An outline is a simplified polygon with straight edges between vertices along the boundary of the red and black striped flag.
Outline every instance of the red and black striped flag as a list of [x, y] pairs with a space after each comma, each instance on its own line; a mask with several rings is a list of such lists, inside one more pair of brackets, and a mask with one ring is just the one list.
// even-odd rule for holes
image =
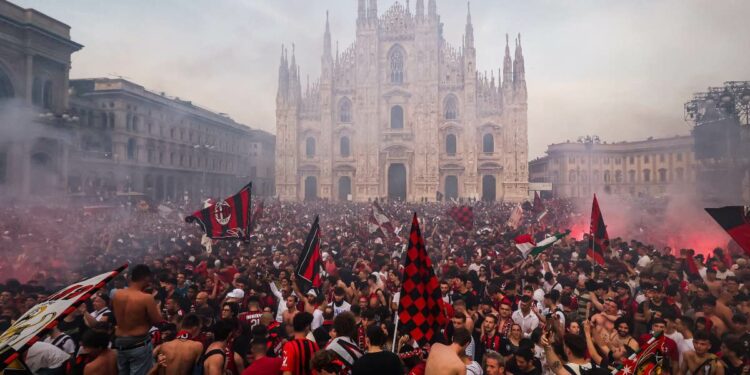
[[322, 259], [320, 249], [320, 229], [318, 216], [316, 216], [314, 222], [306, 239], [302, 253], [300, 255], [299, 262], [295, 272], [299, 284], [305, 293], [309, 289], [319, 289], [322, 285], [320, 274], [320, 270], [322, 266]]
[[451, 208], [447, 211], [447, 215], [453, 219], [459, 225], [467, 230], [472, 230], [474, 221], [474, 215], [472, 207], [468, 206], [457, 206]]
[[246, 239], [249, 232], [250, 221], [251, 191], [252, 183], [249, 183], [236, 194], [223, 200], [218, 201], [201, 210], [195, 212], [191, 215], [186, 217], [185, 221], [189, 223], [197, 221], [209, 238], [216, 239]]
[[588, 249], [588, 255], [601, 265], [605, 265], [604, 256], [604, 251], [609, 247], [609, 240], [608, 235], [602, 214], [595, 194], [594, 196], [592, 207], [590, 234]]
[[708, 213], [731, 237], [745, 252], [746, 254], [750, 255], [750, 208], [742, 206], [728, 206], [719, 208], [705, 208]]
[[413, 217], [408, 249], [406, 255], [398, 310], [399, 322], [402, 333], [407, 333], [418, 342], [420, 346], [432, 340], [433, 336], [447, 321], [443, 312], [443, 304], [438, 281], [434, 273], [430, 259], [427, 254], [416, 213]]

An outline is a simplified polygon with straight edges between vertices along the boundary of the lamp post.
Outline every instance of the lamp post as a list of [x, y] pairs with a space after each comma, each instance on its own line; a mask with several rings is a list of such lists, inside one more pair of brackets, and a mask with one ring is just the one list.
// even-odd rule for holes
[[589, 185], [589, 193], [593, 193], [593, 186], [592, 163], [593, 145], [601, 143], [600, 137], [597, 135], [586, 135], [578, 138], [578, 142], [584, 144], [588, 155], [588, 168], [587, 177]]
[[[205, 198], [205, 189], [204, 191], [206, 180], [206, 171], [208, 167], [208, 157], [204, 158], [205, 162], [203, 167], [201, 168], [202, 172], [201, 184], [200, 191], [201, 196], [200, 198], [201, 200]], [[205, 144], [197, 144], [192, 147], [197, 150], [201, 150], [205, 151], [214, 150], [216, 146]], [[200, 169], [200, 164], [199, 167]]]

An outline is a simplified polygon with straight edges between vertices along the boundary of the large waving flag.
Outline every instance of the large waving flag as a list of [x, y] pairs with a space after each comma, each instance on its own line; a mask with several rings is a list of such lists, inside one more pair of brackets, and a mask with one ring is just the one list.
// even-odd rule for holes
[[520, 235], [515, 238], [516, 247], [521, 253], [524, 258], [530, 256], [534, 257], [540, 254], [561, 240], [566, 236], [570, 234], [570, 230], [567, 230], [562, 233], [556, 233], [552, 236], [546, 238], [538, 243], [534, 243], [532, 236], [528, 234]]
[[719, 208], [706, 208], [707, 213], [715, 220], [748, 255], [750, 255], [750, 207], [736, 206], [728, 206]]
[[124, 265], [115, 270], [72, 284], [52, 295], [42, 302], [34, 306], [25, 313], [12, 325], [0, 335], [0, 372], [19, 358], [35, 343], [44, 336], [64, 318], [73, 312], [79, 306], [87, 300], [107, 283], [114, 278], [128, 266]]
[[462, 227], [467, 230], [472, 230], [474, 222], [474, 215], [472, 207], [468, 206], [456, 206], [448, 209], [447, 214], [450, 217], [458, 224]]
[[251, 184], [250, 182], [236, 194], [223, 200], [215, 202], [185, 218], [187, 223], [197, 222], [201, 227], [209, 238], [214, 239], [246, 239], [250, 230]]
[[592, 208], [589, 245], [587, 254], [591, 257], [598, 263], [601, 265], [605, 265], [604, 256], [604, 251], [609, 245], [609, 240], [606, 226], [595, 194], [594, 196]]
[[319, 289], [322, 285], [320, 274], [322, 264], [322, 260], [320, 248], [320, 229], [318, 216], [316, 216], [305, 242], [303, 250], [300, 256], [298, 265], [295, 271], [296, 276], [301, 289], [305, 292], [310, 289]]
[[371, 234], [375, 233], [379, 231], [387, 238], [389, 238], [395, 235], [394, 227], [390, 220], [380, 206], [377, 201], [374, 201], [371, 208], [371, 212], [370, 217], [368, 221], [368, 229]]
[[521, 207], [521, 205], [516, 205], [513, 209], [507, 222], [506, 225], [514, 229], [517, 229], [520, 223], [523, 216], [523, 211]]
[[399, 321], [401, 332], [407, 333], [421, 345], [430, 342], [437, 331], [448, 322], [443, 312], [443, 303], [439, 287], [439, 283], [434, 273], [430, 259], [427, 254], [416, 213], [413, 217], [409, 242], [404, 268], [398, 311]]
[[622, 365], [611, 372], [614, 375], [657, 375], [668, 369], [670, 355], [665, 344], [664, 335], [660, 334], [650, 338], [644, 347], [622, 360]]

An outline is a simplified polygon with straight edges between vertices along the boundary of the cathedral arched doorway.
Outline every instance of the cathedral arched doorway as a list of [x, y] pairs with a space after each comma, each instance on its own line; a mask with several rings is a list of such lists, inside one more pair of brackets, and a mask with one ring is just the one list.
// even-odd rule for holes
[[457, 176], [450, 175], [445, 177], [445, 185], [444, 189], [445, 193], [445, 199], [458, 199], [458, 180]]
[[312, 176], [305, 177], [304, 190], [304, 200], [306, 201], [317, 200], [317, 181], [316, 177]]
[[348, 176], [343, 176], [339, 178], [338, 187], [338, 197], [339, 201], [348, 201], [351, 193], [351, 178]]
[[404, 164], [398, 163], [396, 164], [391, 164], [388, 169], [387, 183], [388, 189], [388, 198], [396, 200], [406, 200], [407, 192], [407, 176]]
[[14, 95], [14, 91], [13, 86], [11, 82], [10, 77], [0, 65], [0, 99], [7, 98], [12, 98]]
[[496, 180], [494, 176], [490, 175], [484, 175], [482, 179], [482, 200], [487, 201], [496, 201]]

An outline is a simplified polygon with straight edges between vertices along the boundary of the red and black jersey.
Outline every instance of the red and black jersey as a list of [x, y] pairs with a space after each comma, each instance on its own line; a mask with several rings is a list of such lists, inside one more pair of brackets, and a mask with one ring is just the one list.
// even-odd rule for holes
[[282, 352], [282, 362], [281, 371], [289, 371], [294, 375], [312, 375], [313, 371], [310, 363], [313, 356], [319, 349], [318, 345], [314, 342], [306, 339], [295, 339], [285, 343]]
[[281, 355], [282, 347], [284, 336], [281, 331], [280, 323], [276, 321], [272, 321], [268, 326], [268, 334], [269, 356], [273, 357], [277, 357]]
[[241, 325], [247, 325], [251, 329], [260, 324], [261, 316], [262, 318], [263, 312], [261, 311], [256, 311], [252, 312], [246, 312], [239, 314], [238, 319]]
[[486, 335], [481, 338], [481, 340], [484, 346], [485, 350], [491, 350], [496, 352], [500, 352], [501, 343], [503, 336], [496, 331], [491, 335]]

